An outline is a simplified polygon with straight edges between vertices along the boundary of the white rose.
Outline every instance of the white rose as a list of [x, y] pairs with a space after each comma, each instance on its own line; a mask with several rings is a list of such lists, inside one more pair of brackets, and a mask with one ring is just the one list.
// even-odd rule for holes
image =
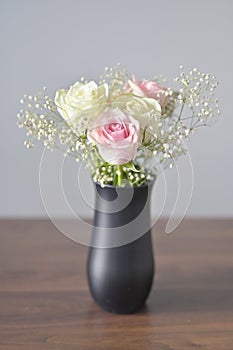
[[116, 98], [111, 104], [112, 108], [118, 108], [131, 115], [139, 121], [141, 129], [143, 129], [147, 126], [157, 122], [157, 117], [160, 117], [161, 113], [161, 107], [159, 103], [154, 99], [145, 97], [143, 98], [134, 96], [130, 94], [125, 94]]
[[74, 85], [72, 85], [69, 90], [62, 89], [57, 91], [55, 97], [55, 103], [57, 106], [59, 112], [66, 121], [71, 125], [75, 126], [76, 121], [78, 123], [80, 117], [90, 118], [102, 112], [107, 106], [108, 90], [108, 84], [103, 84], [99, 86], [93, 81], [91, 81], [87, 83], [76, 82]]

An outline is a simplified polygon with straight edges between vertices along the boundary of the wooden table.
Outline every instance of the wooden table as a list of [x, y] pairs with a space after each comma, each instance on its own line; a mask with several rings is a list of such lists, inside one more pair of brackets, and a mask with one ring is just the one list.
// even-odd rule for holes
[[154, 238], [156, 257], [156, 276], [154, 285], [146, 307], [139, 313], [131, 315], [113, 315], [100, 310], [93, 302], [88, 291], [85, 272], [87, 248], [79, 245], [66, 238], [47, 220], [0, 220], [0, 350], [61, 350], [65, 349], [80, 350], [86, 349], [95, 350], [103, 349], [142, 350], [146, 349], [164, 350], [201, 349], [218, 350], [233, 349], [233, 220], [186, 220], [169, 236], [164, 233], [164, 221], [159, 222], [155, 227]]

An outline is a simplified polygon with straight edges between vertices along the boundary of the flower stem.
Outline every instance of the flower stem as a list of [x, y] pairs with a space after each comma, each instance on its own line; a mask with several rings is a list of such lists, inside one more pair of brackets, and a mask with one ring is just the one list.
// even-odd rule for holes
[[122, 166], [121, 165], [117, 165], [117, 185], [120, 187], [122, 184]]
[[179, 122], [181, 119], [182, 114], [185, 106], [186, 100], [186, 89], [184, 89], [183, 99], [181, 108], [180, 113], [178, 117]]

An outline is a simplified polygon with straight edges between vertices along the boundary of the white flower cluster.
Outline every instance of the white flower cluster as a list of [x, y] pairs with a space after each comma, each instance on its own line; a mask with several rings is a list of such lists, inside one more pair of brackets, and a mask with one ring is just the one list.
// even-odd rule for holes
[[219, 102], [214, 96], [214, 91], [218, 84], [215, 77], [200, 72], [195, 68], [186, 74], [182, 66], [180, 76], [174, 80], [179, 86], [175, 89], [163, 86], [156, 80], [136, 80], [135, 76], [130, 77], [125, 69], [118, 65], [112, 68], [106, 68], [100, 82], [88, 81], [83, 78], [67, 90], [63, 89], [57, 91], [54, 101], [46, 95], [46, 88], [34, 96], [25, 94], [21, 102], [24, 106], [17, 115], [19, 127], [26, 128], [29, 139], [24, 144], [29, 148], [33, 146], [36, 140], [41, 140], [48, 149], [61, 148], [65, 155], [70, 154], [78, 160], [83, 160], [91, 171], [94, 181], [101, 183], [103, 186], [107, 184], [121, 186], [129, 184], [133, 186], [139, 186], [154, 179], [157, 175], [161, 167], [172, 166], [176, 158], [185, 153], [184, 140], [189, 138], [199, 127], [212, 124], [220, 113]]
[[[183, 69], [183, 66], [180, 66], [181, 72], [180, 76], [174, 80], [180, 84], [179, 94], [176, 102], [181, 105], [181, 109], [179, 114], [178, 119], [186, 120], [190, 120], [189, 127], [190, 130], [194, 130], [197, 126], [204, 125], [211, 125], [215, 121], [214, 117], [221, 114], [219, 107], [219, 101], [214, 98], [214, 91], [218, 85], [218, 83], [215, 76], [210, 76], [210, 74], [202, 73], [195, 68], [186, 75]], [[190, 113], [186, 112], [183, 114], [185, 105], [190, 111]]]

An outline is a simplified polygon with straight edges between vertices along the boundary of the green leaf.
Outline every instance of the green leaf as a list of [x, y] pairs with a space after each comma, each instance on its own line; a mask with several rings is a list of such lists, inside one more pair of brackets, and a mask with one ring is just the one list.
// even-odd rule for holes
[[130, 162], [128, 163], [123, 165], [124, 167], [133, 171], [134, 172], [140, 172], [140, 167], [132, 162]]

